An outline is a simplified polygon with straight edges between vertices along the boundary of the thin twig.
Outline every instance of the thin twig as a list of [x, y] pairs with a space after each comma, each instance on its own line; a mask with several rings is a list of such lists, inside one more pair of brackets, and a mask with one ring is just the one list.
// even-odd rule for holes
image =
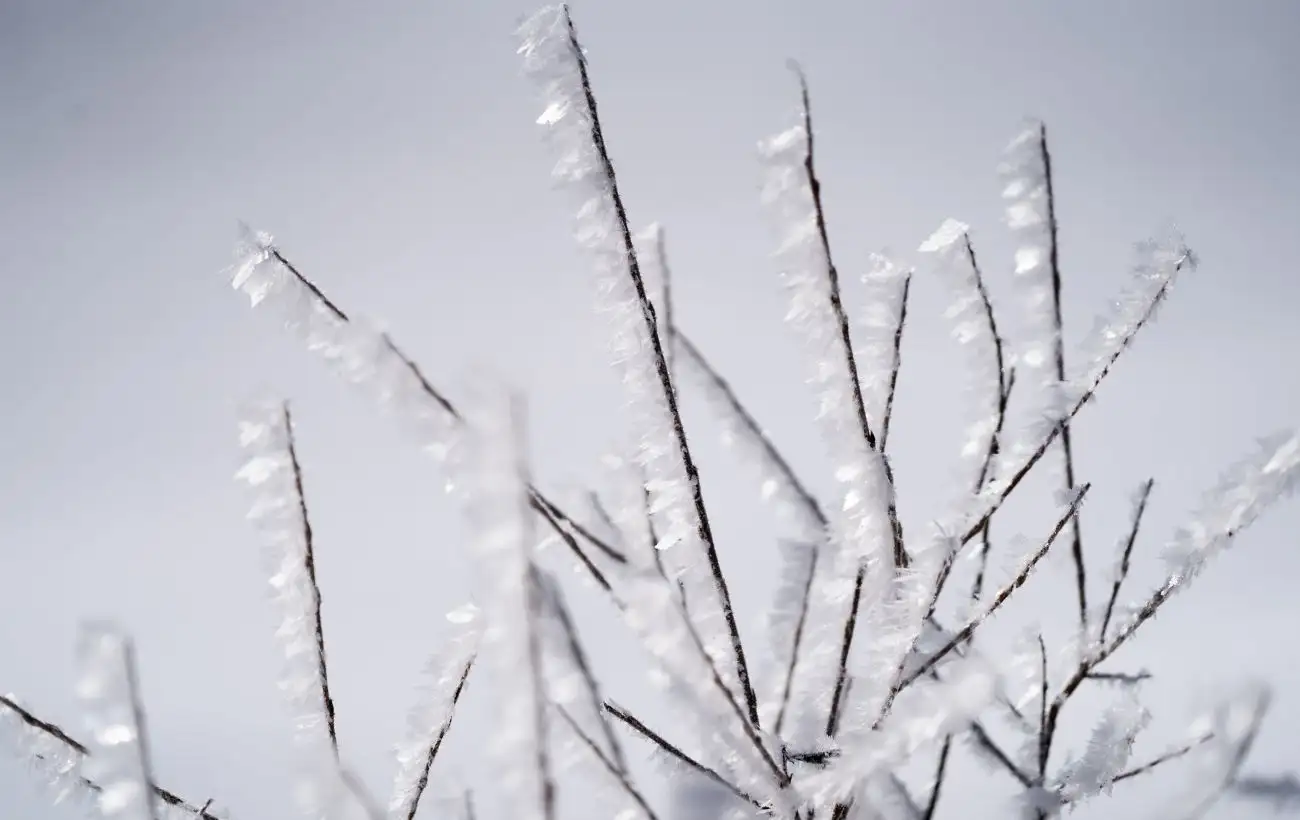
[[911, 672], [900, 679], [894, 691], [901, 691], [931, 669], [948, 654], [962, 643], [1016, 591], [1027, 581], [1033, 570], [1047, 553], [1071, 517], [1080, 507], [1090, 488], [1090, 484], [1084, 484], [1043, 543], [1027, 560], [1012, 580], [997, 593], [987, 607], [968, 621], [943, 647], [928, 657]]
[[335, 705], [330, 691], [322, 615], [322, 597], [316, 570], [313, 533], [307, 509], [300, 462], [297, 455], [293, 423], [288, 402], [282, 405], [283, 423], [286, 436], [286, 450], [290, 463], [300, 517], [304, 550], [304, 568], [312, 595], [312, 613], [315, 644], [315, 658], [321, 698], [327, 730], [333, 754], [337, 761], [339, 754]]
[[922, 816], [923, 820], [933, 820], [936, 812], [947, 770], [947, 766], [952, 744], [952, 734], [945, 736], [939, 753], [934, 780], [926, 806]]
[[809, 89], [805, 75], [797, 63], [791, 62], [791, 67], [796, 76], [800, 88], [802, 120], [806, 148], [804, 167], [810, 189], [818, 238], [825, 257], [829, 296], [829, 306], [838, 326], [841, 350], [844, 356], [851, 389], [851, 394], [861, 431], [869, 448], [879, 454], [888, 486], [888, 515], [893, 534], [894, 559], [896, 568], [905, 568], [910, 562], [904, 546], [902, 527], [897, 514], [895, 495], [895, 482], [889, 461], [879, 446], [868, 419], [852, 343], [848, 318], [841, 299], [838, 272], [832, 259], [824, 208], [821, 195], [821, 183], [816, 173], [814, 157], [814, 136], [812, 126]]
[[1112, 782], [1117, 783], [1145, 774], [1168, 762], [1184, 757], [1192, 751], [1214, 738], [1214, 733], [1208, 733], [1182, 746], [1164, 753], [1148, 761], [1126, 770], [1115, 777]]
[[[995, 425], [985, 448], [973, 489], [975, 495], [982, 493], [992, 480], [995, 461], [1000, 452], [1002, 435], [1008, 415], [1009, 402], [1015, 382], [1015, 369], [1007, 367], [1004, 341], [999, 331], [995, 310], [969, 232], [962, 232], [962, 248], [967, 256], [992, 348], [998, 382], [996, 386], [998, 400]], [[978, 600], [982, 592], [988, 557], [989, 536], [987, 521], [981, 533], [981, 553], [971, 596], [972, 601]], [[950, 575], [956, 551], [941, 566], [931, 605], [931, 613], [936, 605]]]
[[414, 820], [417, 813], [420, 801], [428, 785], [432, 766], [451, 727], [455, 715], [456, 707], [466, 685], [476, 657], [471, 655], [460, 674], [456, 687], [453, 691], [446, 717], [439, 727], [426, 750], [421, 766], [421, 773], [416, 783], [406, 816], [406, 820]]
[[564, 635], [567, 651], [579, 673], [589, 704], [597, 718], [606, 741], [609, 745], [612, 762], [622, 774], [626, 775], [628, 771], [627, 762], [618, 738], [604, 716], [603, 703], [599, 687], [578, 634], [577, 629], [559, 586], [534, 569], [534, 574], [546, 597], [545, 601]]
[[586, 734], [574, 718], [560, 704], [554, 704], [555, 708], [565, 720], [571, 729], [584, 745], [618, 783], [620, 787], [641, 809], [648, 820], [658, 820], [657, 815], [630, 779], [625, 765], [610, 758], [591, 737]]
[[1122, 550], [1120, 565], [1112, 586], [1098, 635], [1098, 640], [1105, 640], [1105, 635], [1111, 621], [1122, 584], [1129, 574], [1131, 556], [1154, 483], [1154, 478], [1147, 480], [1140, 489], [1129, 531]]
[[[590, 544], [616, 561], [624, 560], [618, 551], [577, 524], [575, 520], [564, 514], [537, 489], [529, 486], [530, 503], [590, 573], [596, 567], [585, 554], [572, 533], [561, 527], [562, 522], [569, 525]], [[387, 349], [401, 362], [416, 380], [424, 394], [459, 424], [464, 424], [464, 419], [454, 404], [432, 384], [409, 356], [402, 351], [387, 333], [380, 338]], [[273, 246], [267, 248], [268, 254], [286, 269], [295, 280], [317, 300], [318, 304], [342, 323], [352, 323], [350, 317], [311, 280], [289, 261], [280, 249]], [[592, 573], [602, 588], [608, 590], [608, 582], [598, 573]]]
[[[56, 741], [81, 758], [91, 757], [88, 748], [57, 725], [38, 717], [8, 696], [0, 694], [0, 706], [10, 711], [25, 725]], [[209, 800], [201, 806], [188, 802], [174, 793], [153, 783], [152, 787], [155, 796], [166, 804], [194, 814], [197, 820], [222, 820], [208, 810], [213, 800]], [[79, 783], [88, 790], [97, 793], [102, 790], [100, 785], [84, 777], [78, 777]]]
[[654, 308], [647, 295], [638, 262], [629, 222], [600, 122], [597, 103], [590, 79], [587, 61], [567, 6], [562, 6], [562, 13], [574, 62], [577, 68], [590, 127], [590, 138], [607, 185], [607, 192], [612, 202], [626, 260], [626, 269], [638, 299], [650, 341], [650, 346], [666, 407], [670, 416], [676, 444], [686, 479], [691, 487], [698, 536], [704, 549], [731, 641], [738, 679], [753, 726], [759, 726], [757, 697], [751, 682], [743, 646], [725, 577], [721, 567], [703, 496], [701, 481], [689, 447], [663, 347], [660, 342]]
[[901, 365], [901, 348], [906, 320], [912, 275], [909, 271], [904, 280], [900, 302], [900, 308], [893, 339], [892, 362], [881, 426], [880, 447], [882, 453], [886, 452], [891, 428], [892, 417]]
[[673, 758], [722, 787], [741, 800], [760, 810], [766, 810], [763, 805], [713, 769], [701, 763], [648, 727], [641, 721], [613, 702], [607, 700], [604, 704], [604, 709], [614, 717]]
[[[1048, 146], [1045, 124], [1039, 123], [1039, 144], [1044, 175], [1046, 216], [1049, 241], [1049, 265], [1053, 298], [1054, 364], [1057, 383], [1062, 386], [1066, 381], [1062, 305], [1062, 280], [1059, 262], [1058, 235], [1059, 225], [1056, 217], [1051, 156]], [[1074, 563], [1080, 629], [1086, 633], [1088, 621], [1088, 607], [1085, 559], [1079, 518], [1075, 517], [1071, 527], [1071, 555]], [[1066, 493], [1073, 493], [1076, 487], [1075, 466], [1073, 453], [1071, 428], [1068, 421], [1061, 427], [1060, 438], [1064, 464], [1063, 489]]]
[[[1064, 425], [1070, 422], [1093, 398], [1097, 390], [1119, 359], [1128, 349], [1138, 334], [1150, 321], [1156, 309], [1163, 301], [1169, 290], [1172, 280], [1166, 280], [1151, 299], [1141, 316], [1110, 354], [1105, 363], [1093, 376], [1089, 385], [1076, 400], [1059, 424], [1053, 426], [1036, 448], [1000, 487], [988, 509], [963, 534], [961, 543], [965, 544], [974, 538], [1048, 451], [1061, 433]], [[1180, 270], [1191, 261], [1186, 257], [1175, 263], [1175, 270]]]

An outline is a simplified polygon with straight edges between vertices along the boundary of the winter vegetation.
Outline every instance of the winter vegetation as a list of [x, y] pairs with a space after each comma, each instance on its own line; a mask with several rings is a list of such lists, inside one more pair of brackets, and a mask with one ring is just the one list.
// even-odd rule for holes
[[[833, 470], [828, 483], [798, 475], [757, 416], [675, 319], [665, 231], [632, 225], [599, 115], [590, 64], [565, 6], [537, 12], [517, 32], [522, 69], [542, 94], [537, 124], [555, 150], [554, 176], [572, 200], [578, 241], [588, 254], [624, 396], [630, 448], [579, 506], [558, 502], [531, 479], [525, 405], [510, 389], [486, 379], [463, 403], [447, 395], [388, 334], [352, 318], [267, 234], [247, 229], [228, 281], [259, 310], [274, 313], [305, 348], [399, 419], [444, 472], [475, 538], [463, 558], [476, 566], [475, 603], [454, 608], [394, 759], [393, 782], [382, 800], [342, 762], [324, 623], [315, 544], [293, 418], [285, 402], [253, 405], [238, 426], [252, 523], [264, 551], [284, 666], [279, 684], [302, 759], [291, 785], [306, 817], [429, 817], [781, 818], [785, 820], [911, 820], [974, 816], [949, 777], [957, 757], [975, 758], [1018, 791], [1020, 816], [1048, 819], [1092, 801], [1122, 800], [1126, 783], [1159, 770], [1180, 768], [1160, 817], [1196, 818], [1224, 799], [1300, 805], [1294, 774], [1251, 774], [1245, 764], [1272, 697], [1264, 685], [1234, 693], [1203, 715], [1189, 716], [1185, 739], [1147, 754], [1136, 751], [1153, 713], [1142, 692], [1149, 673], [1121, 650], [1300, 477], [1300, 426], [1264, 438], [1223, 474], [1180, 528], [1165, 537], [1143, 528], [1145, 513], [1158, 499], [1158, 475], [1136, 486], [1120, 543], [1103, 543], [1085, 524], [1090, 485], [1077, 473], [1073, 424], [1197, 259], [1178, 234], [1138, 244], [1129, 283], [1080, 349], [1066, 349], [1052, 156], [1045, 127], [1033, 122], [1011, 141], [1000, 164], [1007, 224], [1015, 238], [1013, 292], [995, 298], [968, 225], [949, 219], [920, 244], [912, 262], [879, 254], [861, 277], [860, 309], [845, 302], [821, 195], [808, 84], [795, 64], [797, 118], [760, 144], [763, 207], [770, 218], [776, 269], [788, 295], [787, 323], [805, 351], [817, 427]], [[210, 800], [174, 794], [154, 779], [130, 640], [110, 625], [93, 624], [79, 645], [84, 731], [65, 730], [35, 714], [14, 696], [0, 697], [5, 732], [55, 795], [88, 797], [106, 818], [225, 820]], [[911, 283], [917, 275], [939, 278], [951, 294], [944, 315], [964, 359], [968, 423], [955, 502], [937, 521], [903, 520], [891, 458], [891, 418], [908, 339]], [[742, 629], [710, 519], [709, 486], [699, 473], [678, 397], [693, 391], [705, 399], [759, 488], [754, 503], [771, 514], [783, 569], [765, 626]], [[660, 726], [599, 681], [569, 595], [597, 598], [636, 641], [674, 712]], [[1031, 625], [1011, 652], [981, 641], [1008, 601], [1036, 579], [1049, 553], [1070, 566], [1072, 640], [1051, 643]], [[441, 758], [462, 701], [478, 687], [491, 699], [493, 726], [477, 728], [480, 783], [454, 783]], [[999, 532], [999, 513], [1031, 486], [1046, 490], [1048, 527], [1021, 541]], [[1152, 584], [1130, 578], [1135, 554], [1159, 549], [1165, 574]]]

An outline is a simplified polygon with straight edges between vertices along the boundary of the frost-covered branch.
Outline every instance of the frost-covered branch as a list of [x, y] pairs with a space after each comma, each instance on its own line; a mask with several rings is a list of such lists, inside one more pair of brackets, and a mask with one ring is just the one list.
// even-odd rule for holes
[[937, 664], [946, 656], [969, 638], [971, 634], [1000, 608], [1005, 601], [1027, 582], [1035, 567], [1045, 556], [1071, 517], [1076, 514], [1091, 485], [1084, 484], [1078, 489], [1077, 493], [1042, 544], [1028, 556], [1017, 573], [992, 599], [982, 610], [965, 623], [944, 646], [928, 657], [915, 668], [900, 678], [895, 690], [902, 690], [913, 683]]
[[[1002, 171], [1007, 183], [1002, 196], [1008, 200], [1007, 221], [1020, 242], [1015, 253], [1015, 277], [1021, 284], [1027, 306], [1028, 339], [1018, 359], [1026, 373], [1043, 375], [1047, 417], [1054, 426], [1062, 404], [1059, 393], [1066, 381], [1061, 294], [1062, 289], [1058, 245], [1058, 231], [1051, 159], [1045, 125], [1040, 122], [1032, 124], [1010, 144]], [[1081, 629], [1087, 630], [1088, 614], [1086, 567], [1079, 522], [1076, 518], [1071, 524], [1071, 555], [1074, 565], [1079, 622]], [[1058, 423], [1063, 465], [1061, 492], [1068, 495], [1076, 491], [1076, 482], [1071, 429], [1068, 419]]]
[[[278, 313], [288, 329], [344, 379], [367, 390], [381, 404], [402, 418], [424, 449], [442, 461], [465, 422], [457, 407], [442, 393], [388, 335], [350, 317], [311, 280], [287, 259], [268, 233], [247, 231], [236, 253], [237, 263], [227, 271], [232, 288], [245, 294], [254, 308], [265, 303]], [[535, 488], [531, 489], [531, 503], [588, 571], [595, 567], [574, 535], [618, 562], [620, 556], [608, 544], [581, 528]]]
[[240, 425], [240, 443], [248, 458], [236, 476], [252, 489], [253, 499], [248, 516], [262, 537], [265, 560], [271, 574], [269, 581], [281, 619], [275, 634], [285, 658], [280, 685], [292, 710], [298, 740], [311, 748], [327, 747], [337, 760], [338, 750], [334, 704], [330, 693], [321, 607], [321, 595], [316, 570], [313, 532], [309, 521], [290, 412], [287, 403], [253, 408]]
[[[56, 804], [67, 796], [79, 794], [96, 798], [102, 790], [101, 786], [82, 775], [83, 761], [90, 753], [87, 747], [57, 725], [39, 718], [10, 695], [0, 694], [0, 732], [10, 736], [16, 752], [35, 763], [54, 791]], [[187, 801], [155, 783], [153, 787], [157, 815], [168, 820], [223, 820], [211, 807], [211, 799], [201, 805]]]
[[[949, 218], [917, 250], [936, 256], [936, 268], [954, 295], [945, 315], [951, 324], [951, 334], [965, 352], [965, 368], [971, 375], [968, 390], [973, 396], [974, 410], [961, 456], [967, 460], [975, 460], [976, 470], [970, 481], [973, 494], [981, 494], [992, 480], [995, 463], [1001, 451], [1001, 442], [1014, 381], [1014, 371], [1007, 366], [1004, 343], [987, 286], [975, 253], [968, 226]], [[980, 598], [988, 559], [989, 529], [987, 522], [980, 533], [981, 540], [979, 562], [971, 599]], [[955, 551], [944, 560], [935, 584], [932, 611], [946, 585], [956, 556]]]
[[626, 795], [633, 800], [642, 816], [648, 820], [658, 820], [658, 817], [631, 779], [625, 764], [611, 758], [608, 752], [586, 733], [579, 723], [561, 706], [557, 705], [556, 708], [567, 724], [588, 750], [604, 767], [608, 774], [615, 780]]
[[1131, 557], [1154, 483], [1154, 479], [1148, 479], [1139, 489], [1134, 502], [1134, 509], [1129, 530], [1119, 551], [1117, 564], [1114, 574], [1111, 590], [1097, 635], [1097, 640], [1104, 641], [1122, 585], [1129, 573], [1131, 564]]
[[408, 734], [396, 751], [397, 767], [393, 795], [388, 806], [388, 817], [392, 820], [414, 820], [429, 781], [431, 770], [454, 719], [456, 709], [476, 659], [482, 628], [481, 618], [476, 607], [470, 605], [452, 611], [446, 618], [453, 626], [453, 634], [445, 647], [431, 660], [419, 701], [408, 719]]
[[560, 159], [554, 173], [580, 197], [578, 239], [595, 259], [605, 309], [614, 315], [614, 344], [628, 400], [641, 436], [640, 458], [650, 480], [655, 509], [668, 519], [658, 548], [669, 549], [680, 541], [702, 552], [708, 564], [708, 580], [697, 580], [692, 557], [675, 557], [687, 585], [709, 588], [724, 623], [721, 630], [702, 628], [711, 658], [725, 651], [720, 643], [729, 640], [736, 684], [746, 704], [749, 721], [758, 725], [757, 703], [727, 584], [719, 561], [698, 472], [687, 441], [653, 305], [646, 288], [624, 204], [601, 125], [585, 56], [566, 6], [543, 9], [520, 28], [519, 34], [526, 71], [541, 85], [547, 106], [538, 121], [559, 146]]
[[1096, 335], [1101, 339], [1097, 356], [1083, 376], [1072, 382], [1070, 388], [1073, 396], [1059, 423], [1053, 425], [1028, 455], [1019, 458], [1019, 463], [1006, 468], [979, 500], [981, 507], [964, 531], [960, 542], [965, 544], [977, 535], [1056, 442], [1064, 424], [1068, 424], [1091, 401], [1100, 385], [1143, 328], [1150, 323], [1179, 273], [1196, 264], [1190, 250], [1179, 244], [1172, 246], [1157, 245], [1146, 248], [1151, 259], [1138, 266], [1135, 277], [1137, 283], [1121, 299], [1114, 319], [1102, 325]]
[[638, 735], [651, 743], [674, 760], [684, 765], [720, 786], [742, 801], [758, 809], [765, 808], [762, 804], [719, 773], [700, 762], [650, 728], [622, 707], [607, 700], [603, 706], [607, 712]]

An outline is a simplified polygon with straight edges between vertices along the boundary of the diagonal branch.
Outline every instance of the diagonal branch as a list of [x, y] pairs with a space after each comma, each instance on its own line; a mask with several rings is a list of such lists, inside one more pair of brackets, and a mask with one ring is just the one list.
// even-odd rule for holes
[[[55, 724], [44, 720], [38, 717], [9, 696], [0, 694], [0, 707], [14, 715], [27, 729], [38, 733], [54, 741], [63, 747], [67, 753], [79, 760], [91, 756], [88, 748]], [[155, 797], [167, 805], [174, 807], [191, 814], [198, 820], [222, 820], [210, 811], [211, 799], [202, 805], [191, 803], [155, 783], [153, 789]], [[103, 788], [98, 784], [82, 776], [77, 779], [81, 786], [92, 792], [99, 793]]]
[[720, 786], [742, 801], [761, 810], [766, 809], [763, 805], [720, 774], [689, 755], [677, 746], [664, 738], [617, 704], [607, 700], [604, 705], [605, 710], [611, 715], [636, 733], [653, 744], [674, 759]]
[[901, 691], [934, 667], [946, 656], [969, 638], [979, 626], [1000, 608], [1028, 579], [1033, 570], [1047, 553], [1072, 516], [1076, 514], [1091, 485], [1083, 484], [1076, 495], [1041, 546], [1030, 555], [1019, 571], [993, 598], [983, 611], [971, 618], [948, 642], [909, 673], [901, 677], [895, 691]]
[[[565, 720], [569, 727], [589, 751], [615, 780], [619, 786], [637, 805], [648, 820], [658, 820], [657, 815], [631, 780], [624, 763], [613, 760], [582, 728], [567, 710], [556, 703], [555, 708]], [[617, 743], [613, 748], [618, 748]]]
[[[988, 507], [979, 518], [968, 527], [961, 540], [964, 545], [976, 536], [1055, 443], [1065, 425], [1071, 422], [1093, 398], [1100, 385], [1143, 328], [1147, 326], [1172, 285], [1173, 276], [1169, 276], [1153, 293], [1134, 322], [1126, 330], [1106, 356], [1102, 364], [1092, 374], [1084, 390], [1072, 404], [1059, 425], [1054, 425], [1034, 450], [997, 488]], [[1184, 254], [1174, 265], [1174, 274], [1193, 264], [1190, 254]]]
[[1129, 531], [1123, 545], [1119, 564], [1098, 633], [1098, 640], [1104, 641], [1107, 629], [1111, 621], [1120, 590], [1130, 571], [1130, 560], [1154, 483], [1154, 479], [1148, 479], [1140, 488]]

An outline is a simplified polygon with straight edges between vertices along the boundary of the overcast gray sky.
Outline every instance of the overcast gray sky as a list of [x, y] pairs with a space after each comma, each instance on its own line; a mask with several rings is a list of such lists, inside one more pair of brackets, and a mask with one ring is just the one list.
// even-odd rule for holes
[[[288, 728], [276, 694], [272, 606], [234, 472], [239, 403], [267, 393], [293, 399], [314, 522], [344, 756], [386, 798], [394, 743], [443, 613], [465, 599], [464, 531], [437, 472], [369, 402], [344, 386], [222, 281], [238, 218], [274, 233], [289, 257], [351, 311], [383, 320], [409, 352], [454, 393], [474, 365], [493, 364], [528, 394], [535, 469], [545, 487], [580, 488], [599, 478], [599, 456], [619, 443], [618, 395], [593, 303], [591, 267], [571, 241], [568, 199], [553, 191], [534, 90], [520, 74], [511, 31], [532, 4], [511, 0], [464, 2], [215, 2], [0, 0], [0, 501], [0, 689], [21, 694], [39, 714], [78, 730], [72, 651], [80, 618], [111, 615], [136, 637], [159, 779], [199, 802], [211, 796], [249, 820], [285, 813]], [[796, 340], [781, 324], [783, 302], [758, 201], [756, 141], [789, 125], [795, 99], [785, 60], [796, 56], [810, 75], [831, 232], [841, 270], [862, 271], [868, 253], [886, 246], [907, 254], [949, 215], [971, 223], [996, 287], [1005, 286], [1010, 257], [995, 170], [1000, 150], [1028, 115], [1046, 119], [1053, 143], [1070, 337], [1076, 340], [1123, 280], [1131, 243], [1176, 221], [1203, 261], [1078, 426], [1082, 474], [1097, 485], [1083, 527], [1104, 555], [1120, 532], [1130, 491], [1149, 474], [1157, 478], [1149, 551], [1225, 465], [1265, 435], [1300, 418], [1297, 266], [1300, 5], [1285, 0], [1056, 3], [996, 0], [915, 4], [755, 0], [588, 2], [574, 6], [633, 222], [666, 224], [682, 322], [812, 476], [823, 466]], [[1278, 509], [1153, 626], [1124, 662], [1153, 669], [1158, 726], [1168, 733], [1197, 698], [1258, 674], [1281, 690], [1253, 767], [1266, 772], [1299, 766], [1300, 674], [1294, 634], [1300, 509]], [[896, 462], [904, 515], [919, 528], [942, 511], [961, 413], [959, 356], [939, 320], [946, 298], [934, 282], [918, 283], [898, 409]], [[699, 401], [686, 402], [745, 630], [754, 636], [772, 581], [772, 545], [751, 484], [717, 442]], [[49, 807], [19, 763], [0, 761], [0, 816], [44, 820], [77, 815]], [[646, 688], [640, 670], [617, 664], [619, 633], [603, 625], [591, 634], [616, 696], [634, 704]], [[1137, 785], [1086, 816], [1160, 818], [1160, 787]], [[1066, 568], [1049, 563], [1034, 606], [1067, 610]], [[1007, 788], [962, 775], [992, 815]], [[600, 604], [579, 604], [584, 616], [605, 617]], [[1216, 817], [1255, 816], [1224, 805]]]

